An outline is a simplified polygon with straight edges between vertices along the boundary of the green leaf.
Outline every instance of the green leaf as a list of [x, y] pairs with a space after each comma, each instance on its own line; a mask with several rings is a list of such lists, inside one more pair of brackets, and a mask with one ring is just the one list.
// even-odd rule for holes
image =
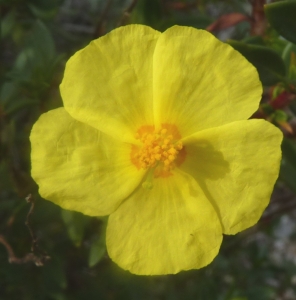
[[260, 36], [249, 36], [243, 39], [243, 41], [244, 43], [258, 45], [265, 46], [265, 43], [262, 37]]
[[287, 68], [289, 68], [291, 59], [291, 55], [293, 52], [296, 56], [296, 45], [295, 45], [292, 43], [288, 43], [284, 49], [282, 55], [282, 57], [284, 61]]
[[280, 179], [286, 183], [288, 187], [290, 187], [296, 194], [296, 179], [295, 181], [296, 175], [296, 143], [286, 138], [284, 138], [282, 145], [283, 158], [282, 160], [280, 174]]
[[247, 44], [240, 42], [232, 40], [228, 42], [232, 47], [238, 51], [244, 56], [256, 67], [263, 85], [269, 86], [274, 85], [279, 82], [284, 80], [284, 76], [286, 75], [286, 70], [285, 65], [281, 57], [273, 50], [267, 47], [249, 44]]
[[295, 181], [296, 175], [296, 169], [291, 166], [288, 161], [287, 162], [284, 158], [282, 161], [280, 172], [280, 176], [279, 177], [292, 191], [296, 193], [296, 179]]
[[84, 235], [85, 230], [87, 226], [90, 222], [91, 218], [82, 214], [83, 213], [73, 212], [75, 211], [62, 210], [62, 218], [67, 228], [68, 234], [70, 238], [73, 242], [76, 247], [80, 246]]
[[158, 29], [160, 24], [161, 24], [162, 18], [161, 5], [161, 1], [159, 0], [140, 0], [142, 1], [138, 1], [132, 13], [130, 20], [131, 23], [136, 23], [148, 25], [156, 29]]
[[27, 38], [23, 49], [20, 53], [16, 60], [14, 69], [18, 71], [36, 69], [36, 66], [43, 66], [50, 67], [50, 66], [56, 55], [54, 41], [50, 32], [41, 20], [37, 20], [32, 27], [30, 32]]
[[91, 245], [89, 254], [88, 263], [89, 267], [93, 267], [94, 266], [101, 261], [106, 252], [106, 241], [105, 243], [106, 237], [106, 232], [107, 222], [108, 218], [104, 217], [99, 219], [102, 221], [99, 232], [94, 238]]
[[56, 54], [56, 52], [53, 38], [50, 32], [43, 22], [38, 20], [34, 21], [28, 33], [23, 47], [16, 59], [13, 67], [10, 71], [6, 73], [6, 78], [17, 83], [22, 89], [28, 91], [28, 95], [35, 98], [42, 92], [48, 88], [52, 79], [53, 72], [62, 58]]
[[287, 113], [282, 110], [276, 110], [274, 114], [274, 120], [277, 122], [286, 122], [288, 118]]
[[96, 265], [103, 257], [106, 252], [105, 239], [105, 234], [101, 234], [94, 239], [90, 248], [90, 250], [88, 262], [89, 267], [92, 267]]
[[296, 143], [293, 141], [286, 138], [285, 137], [282, 143], [282, 149], [283, 157], [281, 165], [280, 175], [280, 179], [289, 187], [296, 193], [296, 179], [295, 181], [296, 175]]
[[[285, 159], [295, 170], [296, 172], [296, 143], [286, 138], [285, 137], [282, 143], [282, 148], [283, 156]], [[296, 176], [294, 179], [295, 180]]]
[[16, 101], [10, 103], [10, 105], [5, 110], [6, 117], [10, 117], [17, 112], [22, 109], [27, 107], [36, 106], [40, 103], [38, 102], [40, 101], [28, 98], [23, 98], [16, 102]]
[[294, 101], [290, 103], [289, 108], [292, 112], [292, 113], [296, 115], [296, 101]]
[[265, 8], [265, 13], [269, 22], [279, 33], [281, 35], [288, 40], [296, 44], [296, 0], [291, 0], [289, 1], [282, 1], [266, 5]]
[[1, 38], [4, 38], [9, 35], [12, 31], [16, 23], [16, 12], [13, 10], [12, 10], [8, 13], [7, 13], [1, 21], [1, 27], [2, 33]]
[[296, 80], [296, 45], [292, 43], [288, 43], [283, 51], [282, 56], [283, 59], [285, 63], [286, 67], [288, 71], [288, 78], [294, 80]]
[[265, 40], [265, 46], [266, 46], [275, 51], [281, 56], [282, 56], [282, 53], [289, 42], [281, 37], [277, 31], [272, 27], [271, 27], [267, 30]]
[[[37, 20], [34, 25], [32, 29], [30, 37], [27, 40], [26, 46], [31, 48], [37, 55], [39, 54], [42, 58], [44, 60], [49, 61], [47, 60], [52, 60], [56, 54], [54, 42], [53, 38], [49, 30], [45, 24], [41, 21]], [[36, 50], [38, 50], [38, 53], [37, 52]]]
[[18, 96], [19, 90], [20, 89], [19, 85], [15, 82], [6, 82], [1, 86], [0, 93], [0, 103], [4, 106], [6, 106]]
[[189, 26], [194, 27], [200, 29], [204, 29], [211, 24], [214, 20], [208, 16], [204, 15], [195, 16], [197, 15], [188, 15], [184, 16], [180, 15], [177, 15], [174, 19], [170, 20], [170, 24], [166, 27], [168, 28], [175, 25], [185, 26]]
[[28, 6], [32, 13], [37, 17], [44, 20], [50, 20], [54, 18], [57, 12], [57, 8], [55, 6], [54, 8], [45, 10], [46, 9], [42, 9], [32, 4], [28, 4]]

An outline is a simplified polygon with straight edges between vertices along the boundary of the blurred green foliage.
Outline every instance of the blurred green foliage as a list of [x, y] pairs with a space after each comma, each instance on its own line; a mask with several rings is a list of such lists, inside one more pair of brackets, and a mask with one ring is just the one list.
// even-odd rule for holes
[[[204, 299], [243, 300], [296, 299], [295, 233], [296, 175], [296, 1], [274, 1], [264, 6], [265, 0], [244, 1], [142, 0], [134, 1], [84, 0], [0, 0], [1, 10], [0, 118], [0, 300], [31, 299], [75, 300], [86, 299]], [[168, 276], [146, 277], [133, 275], [118, 268], [107, 256], [105, 246], [105, 234], [106, 218], [91, 218], [75, 212], [66, 211], [39, 197], [36, 185], [30, 176], [30, 147], [28, 138], [32, 125], [41, 113], [62, 105], [58, 87], [61, 81], [65, 62], [78, 49], [114, 28], [129, 23], [142, 23], [162, 31], [175, 24], [191, 26], [204, 29], [216, 22], [214, 34], [229, 43], [255, 65], [265, 88], [261, 105], [254, 117], [264, 118], [280, 127], [286, 135], [282, 146], [283, 156], [280, 178], [275, 189], [272, 203], [256, 227], [233, 237], [225, 237], [220, 254], [211, 265], [205, 268]], [[34, 258], [27, 262], [20, 261], [31, 253], [32, 239], [29, 228], [24, 223], [30, 219], [30, 228], [37, 237], [38, 249], [32, 252], [37, 259], [47, 255], [52, 258], [39, 267], [34, 264]], [[35, 205], [34, 211], [27, 217], [31, 205], [23, 199], [32, 192]], [[248, 17], [235, 22], [233, 13]]]

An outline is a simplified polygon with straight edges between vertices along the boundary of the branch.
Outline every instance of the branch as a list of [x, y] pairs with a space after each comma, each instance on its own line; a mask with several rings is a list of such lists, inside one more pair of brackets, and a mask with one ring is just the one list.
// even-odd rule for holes
[[105, 19], [107, 18], [109, 10], [111, 6], [112, 2], [112, 0], [108, 0], [104, 8], [100, 17], [100, 19], [96, 26], [94, 34], [94, 38], [97, 38], [105, 34], [105, 30], [104, 27], [105, 23]]
[[31, 194], [30, 194], [25, 198], [27, 202], [27, 203], [31, 203], [31, 206], [26, 218], [25, 225], [27, 226], [31, 236], [32, 240], [32, 242], [31, 251], [35, 252], [39, 250], [39, 247], [37, 243], [37, 238], [31, 226], [30, 216], [31, 216], [33, 212], [35, 207], [35, 203], [34, 202]]
[[132, 0], [131, 3], [128, 8], [124, 11], [122, 16], [118, 24], [118, 26], [122, 26], [126, 24], [128, 19], [130, 18], [131, 14], [135, 7], [138, 1], [139, 0]]
[[266, 30], [267, 22], [265, 16], [264, 10], [264, 6], [266, 2], [266, 0], [251, 0], [252, 10], [251, 36], [252, 35], [258, 35], [263, 36]]
[[26, 254], [23, 258], [19, 258], [15, 256], [14, 252], [11, 246], [7, 241], [3, 235], [0, 235], [0, 243], [3, 244], [6, 249], [8, 253], [8, 259], [9, 263], [22, 264], [32, 262], [37, 266], [43, 266], [46, 261], [49, 260], [49, 256], [43, 257], [44, 256], [39, 257], [31, 253]]
[[31, 224], [30, 218], [34, 210], [35, 204], [33, 198], [31, 194], [30, 194], [25, 198], [28, 203], [32, 203], [29, 211], [27, 215], [25, 223], [30, 233], [32, 240], [31, 252], [26, 254], [23, 258], [17, 258], [11, 246], [8, 242], [3, 235], [0, 235], [0, 243], [3, 244], [6, 249], [8, 253], [8, 259], [9, 263], [23, 264], [25, 263], [32, 262], [37, 266], [43, 266], [45, 262], [49, 260], [51, 258], [45, 252], [41, 250], [37, 242], [37, 238]]

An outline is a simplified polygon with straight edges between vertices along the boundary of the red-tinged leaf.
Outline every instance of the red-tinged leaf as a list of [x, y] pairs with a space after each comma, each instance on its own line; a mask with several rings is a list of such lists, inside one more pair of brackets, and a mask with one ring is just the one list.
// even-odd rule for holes
[[292, 101], [296, 98], [295, 95], [288, 93], [290, 92], [285, 91], [283, 92], [277, 96], [274, 100], [270, 101], [270, 105], [275, 109], [280, 109], [285, 107], [291, 103], [291, 101]]
[[251, 22], [251, 21], [250, 17], [240, 13], [229, 13], [231, 14], [227, 14], [223, 15], [217, 19], [214, 23], [211, 24], [205, 29], [211, 32], [213, 31], [217, 31], [228, 28], [244, 21], [246, 21]]
[[173, 2], [171, 3], [167, 3], [167, 7], [171, 8], [169, 9], [180, 10], [189, 10], [196, 7], [198, 5], [195, 3], [191, 3], [177, 2]]
[[291, 134], [293, 134], [293, 129], [291, 125], [287, 122], [278, 121], [276, 122], [281, 128], [282, 129], [286, 131]]

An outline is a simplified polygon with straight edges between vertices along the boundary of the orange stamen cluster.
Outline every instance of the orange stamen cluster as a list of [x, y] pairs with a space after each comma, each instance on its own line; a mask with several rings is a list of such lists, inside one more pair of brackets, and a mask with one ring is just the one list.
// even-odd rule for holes
[[156, 167], [161, 167], [162, 171], [169, 172], [174, 168], [175, 163], [174, 163], [179, 153], [183, 146], [181, 141], [177, 141], [171, 133], [165, 128], [157, 130], [149, 130], [142, 132], [136, 134], [136, 139], [141, 141], [143, 146], [138, 148], [134, 155], [133, 159], [137, 164], [140, 168], [145, 169]]

